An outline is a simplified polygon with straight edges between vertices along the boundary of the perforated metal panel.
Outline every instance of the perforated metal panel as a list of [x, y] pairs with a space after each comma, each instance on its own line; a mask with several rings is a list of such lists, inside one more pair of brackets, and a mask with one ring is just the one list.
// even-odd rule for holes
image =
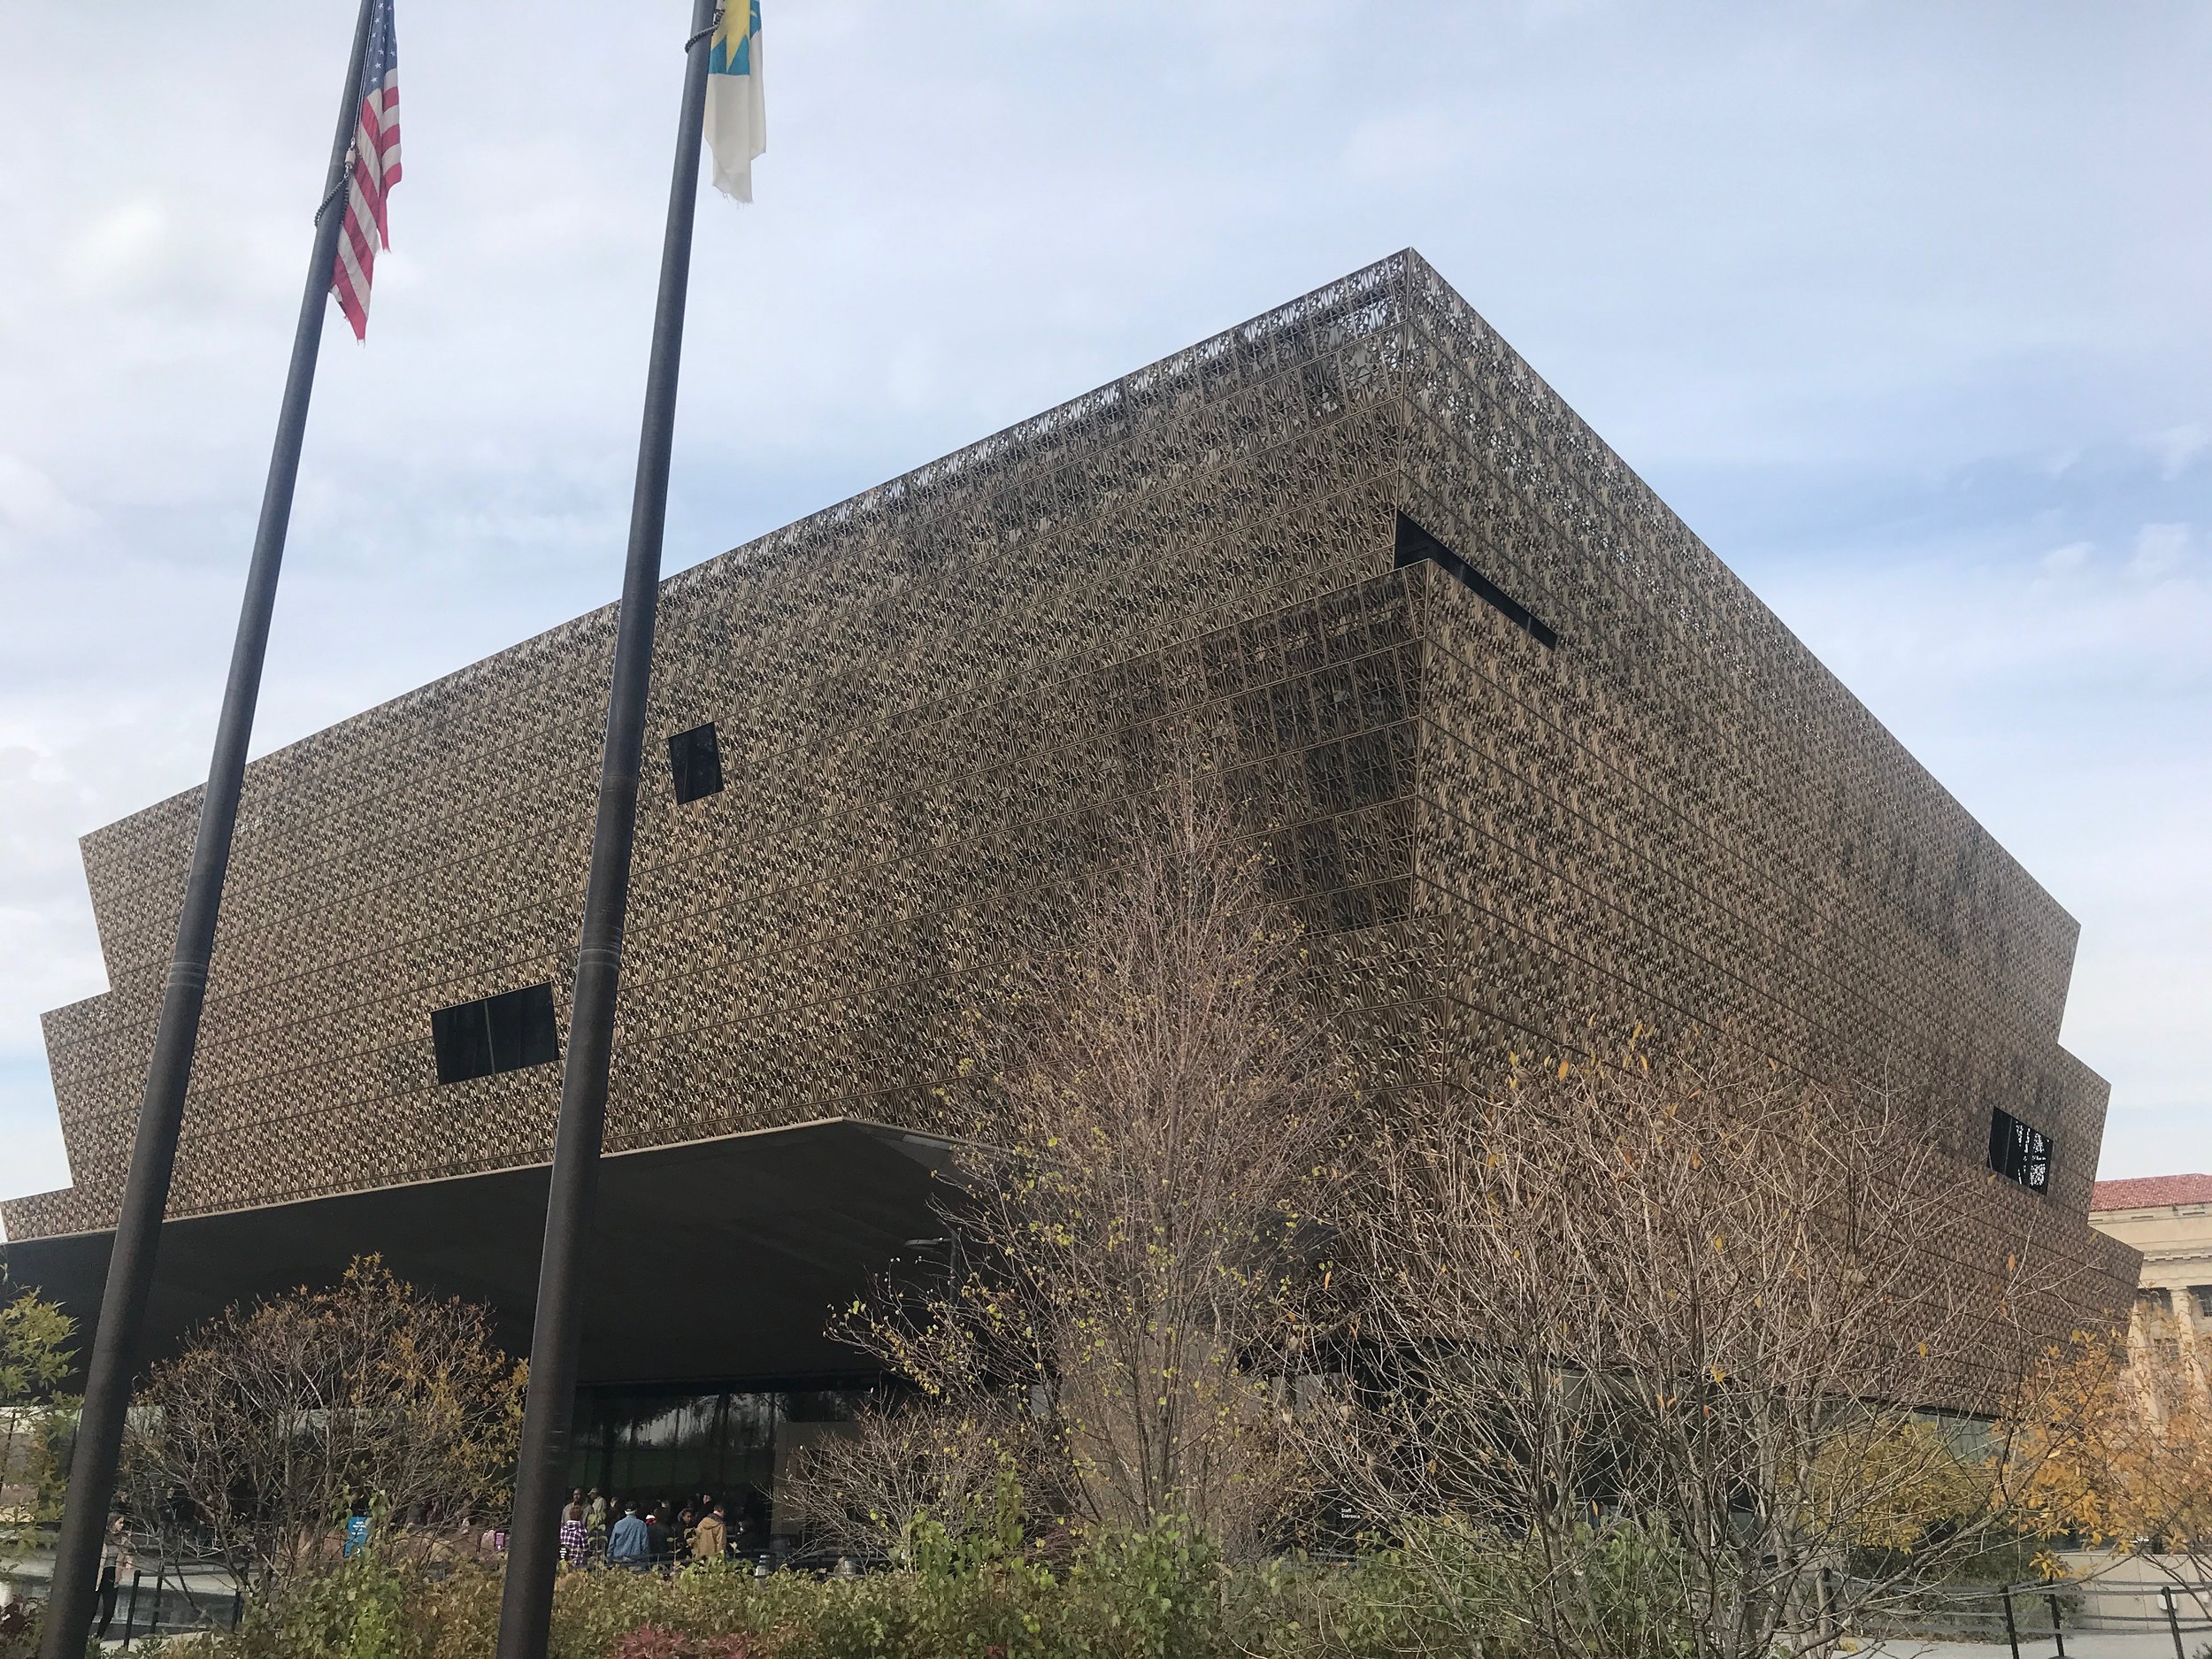
[[[610, 1145], [648, 1146], [842, 1113], [930, 1127], [956, 1052], [958, 1017], [1126, 803], [1156, 779], [1170, 734], [1195, 732], [1233, 773], [1254, 833], [1272, 836], [1284, 895], [1327, 941], [1323, 1010], [1344, 1022], [1383, 1097], [1609, 1021], [1725, 1025], [1793, 1067], [1886, 1066], [1927, 1085], [1930, 1133], [1978, 1162], [1993, 1107], [2046, 1130], [2056, 1144], [2047, 1197], [2004, 1184], [1941, 1249], [1981, 1263], [2032, 1229], [2082, 1263], [2082, 1307], [2125, 1296], [2126, 1253], [2085, 1225], [2107, 1089], [2057, 1045], [2076, 925], [1431, 268], [1409, 251], [679, 577], [664, 587], [649, 737], [715, 725], [726, 789], [679, 808], [664, 769], [648, 769], [616, 1051]], [[548, 1154], [559, 1079], [549, 1066], [439, 1087], [429, 1039], [432, 1010], [550, 979], [565, 1028], [614, 620], [604, 609], [252, 764], [172, 1207], [187, 1214], [534, 1161]], [[112, 990], [48, 1016], [48, 1044], [77, 1187], [5, 1207], [15, 1237], [104, 1228], [115, 1210], [190, 839], [195, 792], [93, 833], [84, 849]], [[1397, 565], [1402, 512], [1544, 626], [1552, 646], [1433, 561]]]

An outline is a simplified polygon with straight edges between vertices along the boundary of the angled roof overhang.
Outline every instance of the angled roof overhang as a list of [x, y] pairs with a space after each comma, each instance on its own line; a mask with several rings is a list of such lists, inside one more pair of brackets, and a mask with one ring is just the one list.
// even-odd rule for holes
[[[949, 1142], [860, 1120], [839, 1119], [608, 1156], [600, 1165], [596, 1213], [587, 1256], [581, 1380], [591, 1384], [799, 1381], [866, 1375], [873, 1367], [824, 1331], [831, 1313], [861, 1295], [894, 1259], [945, 1230], [936, 1208], [952, 1158]], [[190, 1330], [229, 1305], [336, 1281], [355, 1256], [377, 1252], [397, 1276], [422, 1288], [490, 1304], [501, 1339], [517, 1355], [529, 1350], [549, 1169], [535, 1165], [169, 1221], [163, 1229], [144, 1359], [172, 1354]], [[80, 1358], [88, 1350], [113, 1238], [108, 1232], [27, 1240], [5, 1247], [11, 1279], [58, 1302], [80, 1322]]]

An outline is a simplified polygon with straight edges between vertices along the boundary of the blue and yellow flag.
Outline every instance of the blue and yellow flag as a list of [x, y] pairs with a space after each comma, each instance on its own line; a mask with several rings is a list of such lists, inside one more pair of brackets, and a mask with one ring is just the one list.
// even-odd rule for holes
[[766, 150], [763, 88], [760, 0], [726, 0], [710, 40], [704, 135], [712, 155], [715, 186], [741, 203], [751, 201], [750, 162]]

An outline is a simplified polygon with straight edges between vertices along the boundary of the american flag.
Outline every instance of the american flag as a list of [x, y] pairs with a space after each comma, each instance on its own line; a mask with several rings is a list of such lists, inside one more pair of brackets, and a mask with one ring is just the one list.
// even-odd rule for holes
[[375, 256], [380, 247], [388, 248], [388, 196], [402, 176], [396, 41], [392, 0], [374, 0], [360, 84], [356, 129], [350, 150], [344, 214], [333, 275], [332, 291], [358, 339], [365, 339]]

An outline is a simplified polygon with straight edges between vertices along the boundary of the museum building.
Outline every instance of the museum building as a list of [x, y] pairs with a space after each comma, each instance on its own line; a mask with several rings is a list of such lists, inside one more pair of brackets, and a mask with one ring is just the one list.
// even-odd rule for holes
[[[1991, 1175], [1985, 1204], [1926, 1244], [1931, 1258], [1980, 1272], [2030, 1236], [2078, 1269], [2056, 1327], [2126, 1304], [2137, 1256], [2087, 1224], [2108, 1088], [2057, 1044], [2078, 926], [1429, 265], [1409, 250], [664, 583], [586, 1347], [583, 1479], [626, 1491], [767, 1485], [775, 1462], [869, 1377], [824, 1323], [892, 1258], [931, 1247], [962, 1019], [1039, 913], [1194, 733], [1218, 757], [1326, 964], [1317, 1015], [1340, 1023], [1381, 1103], [1605, 1025], [1724, 1026], [1786, 1065], [1820, 1077], [1878, 1068], [1919, 1081], [1926, 1134]], [[493, 1302], [510, 1343], [526, 1349], [614, 635], [610, 605], [250, 764], [152, 1310], [159, 1345], [231, 1302], [337, 1276], [353, 1254], [377, 1249], [403, 1278]], [[74, 1185], [5, 1204], [11, 1271], [89, 1319], [96, 1308], [193, 839], [196, 789], [88, 834], [82, 848], [111, 989], [46, 1016], [46, 1040]]]

